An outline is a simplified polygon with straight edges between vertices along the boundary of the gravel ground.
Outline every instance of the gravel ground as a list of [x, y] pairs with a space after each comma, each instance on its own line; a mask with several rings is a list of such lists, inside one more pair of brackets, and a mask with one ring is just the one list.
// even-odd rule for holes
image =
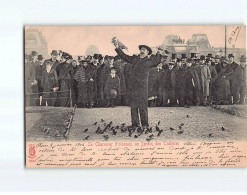
[[72, 108], [48, 107], [43, 107], [39, 106], [41, 107], [27, 107], [26, 110], [26, 140], [29, 141], [64, 141], [63, 134], [65, 130], [64, 125], [64, 124], [72, 110]]
[[[88, 136], [89, 136], [88, 140], [93, 141], [105, 141], [104, 135], [108, 135], [109, 137], [108, 141], [120, 140], [124, 141], [135, 141], [133, 140], [143, 141], [153, 134], [153, 140], [205, 140], [209, 141], [242, 140], [246, 140], [247, 136], [247, 130], [243, 125], [247, 123], [245, 119], [222, 112], [210, 107], [197, 107], [185, 108], [175, 107], [149, 108], [149, 124], [154, 128], [156, 124], [160, 121], [159, 128], [164, 130], [158, 138], [156, 130], [151, 133], [141, 135], [137, 138], [133, 137], [138, 133], [134, 132], [130, 138], [128, 132], [121, 132], [121, 130], [117, 130], [117, 135], [112, 135], [112, 131], [108, 131], [103, 134], [96, 134], [95, 132], [98, 126], [103, 130], [105, 122], [101, 122], [101, 119], [105, 120], [108, 124], [111, 120], [114, 126], [120, 125], [125, 122], [127, 126], [131, 124], [130, 113], [130, 107], [117, 107], [115, 108], [103, 108], [83, 109], [77, 108], [74, 118], [73, 124], [70, 133], [69, 139], [75, 141], [81, 141]], [[178, 134], [180, 123], [184, 123], [182, 134]], [[85, 128], [89, 131], [84, 132]], [[174, 130], [170, 130], [171, 126]], [[95, 121], [98, 124], [94, 125]], [[224, 132], [222, 129], [224, 126]]]

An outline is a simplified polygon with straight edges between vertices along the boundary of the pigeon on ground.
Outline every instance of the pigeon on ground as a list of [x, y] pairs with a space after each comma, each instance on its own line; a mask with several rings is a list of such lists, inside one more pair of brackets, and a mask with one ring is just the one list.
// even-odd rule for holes
[[208, 136], [209, 138], [213, 137], [213, 134], [211, 132]]
[[157, 128], [154, 130], [159, 131], [160, 131], [159, 126], [158, 128], [157, 124], [155, 128]]
[[134, 138], [138, 138], [138, 135], [135, 135]]
[[154, 135], [152, 134], [148, 137], [152, 138]]
[[109, 137], [108, 135], [105, 135], [103, 136], [106, 141], [108, 141]]
[[92, 125], [97, 125], [97, 122], [96, 122]]
[[223, 127], [220, 128], [222, 129], [220, 130], [225, 131], [225, 128]]
[[181, 130], [177, 132], [179, 135], [183, 133], [183, 130]]
[[158, 136], [160, 136], [163, 131], [164, 130], [160, 130], [157, 135]]
[[117, 133], [117, 131], [115, 130], [113, 130], [113, 135], [116, 135]]
[[174, 128], [170, 127], [170, 129], [171, 131], [176, 130]]
[[147, 138], [146, 141], [148, 141], [148, 142], [152, 140], [154, 138]]
[[83, 139], [84, 140], [88, 140], [89, 138], [89, 136], [88, 136]]
[[179, 127], [180, 131], [182, 128], [181, 124]]
[[181, 123], [180, 126], [184, 126], [184, 123]]
[[101, 130], [99, 126], [96, 131], [95, 130], [96, 134], [99, 134]]
[[187, 118], [189, 118], [189, 115], [187, 115]]
[[82, 132], [87, 132], [88, 130], [88, 128], [87, 128]]
[[101, 122], [105, 122], [105, 120], [103, 119], [101, 119]]
[[160, 125], [160, 121], [158, 121], [158, 125]]

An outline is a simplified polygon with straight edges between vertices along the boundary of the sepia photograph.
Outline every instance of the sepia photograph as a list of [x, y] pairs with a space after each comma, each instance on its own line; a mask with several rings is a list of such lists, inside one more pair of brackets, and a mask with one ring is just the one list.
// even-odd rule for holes
[[[45, 143], [67, 143], [79, 144], [98, 147], [110, 147], [114, 150], [118, 147], [165, 145], [178, 146], [180, 142], [190, 146], [200, 142], [204, 143], [227, 142], [227, 145], [236, 141], [246, 143], [247, 135], [246, 126], [246, 29], [245, 25], [218, 25], [212, 26], [203, 26], [25, 26], [24, 32], [25, 42], [25, 134], [29, 156], [35, 156], [35, 148], [44, 147]], [[133, 142], [140, 142], [136, 146]]]

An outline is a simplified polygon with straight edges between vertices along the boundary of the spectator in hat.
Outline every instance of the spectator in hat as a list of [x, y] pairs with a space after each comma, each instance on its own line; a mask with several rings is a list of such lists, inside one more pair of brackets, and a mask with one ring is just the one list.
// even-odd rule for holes
[[92, 82], [93, 80], [91, 77], [91, 76], [88, 69], [87, 70], [88, 61], [83, 59], [79, 61], [80, 63], [74, 75], [74, 80], [76, 81], [77, 85], [78, 94], [77, 96], [77, 100], [76, 102], [78, 107], [80, 108], [84, 108], [87, 106], [88, 100], [88, 90], [87, 83]]
[[176, 97], [175, 104], [177, 100], [179, 104], [179, 106], [183, 107], [185, 103], [184, 100], [184, 93], [185, 89], [184, 80], [185, 68], [182, 64], [182, 60], [178, 58], [177, 61], [176, 66], [174, 67], [176, 75], [176, 80], [175, 97]]
[[104, 92], [106, 96], [107, 102], [106, 108], [107, 107], [111, 106], [114, 107], [116, 106], [116, 99], [119, 94], [120, 90], [120, 80], [117, 74], [116, 73], [117, 68], [115, 67], [111, 67], [111, 71], [110, 74], [107, 79], [105, 85]]
[[233, 94], [233, 103], [235, 104], [239, 104], [237, 103], [243, 104], [245, 103], [246, 87], [246, 60], [245, 56], [241, 56], [240, 61], [240, 66], [238, 65], [233, 74], [232, 80]]
[[217, 73], [219, 73], [221, 68], [220, 57], [221, 56], [217, 55], [213, 58], [215, 59], [214, 65]]
[[175, 64], [177, 60], [177, 54], [176, 53], [172, 53], [171, 62], [172, 60]]
[[125, 106], [126, 104], [126, 85], [125, 76], [124, 72], [125, 74], [125, 69], [126, 63], [124, 61], [123, 62], [119, 56], [115, 57], [114, 58], [114, 67], [118, 68], [116, 69], [116, 73], [118, 76], [120, 80], [120, 89], [118, 97], [117, 105]]
[[125, 54], [119, 46], [117, 40], [114, 44], [116, 48], [115, 50], [122, 59], [132, 65], [130, 80], [130, 86], [131, 84], [130, 93], [130, 99], [129, 103], [131, 108], [131, 115], [132, 125], [135, 129], [140, 123], [139, 116], [140, 114], [141, 124], [144, 130], [147, 129], [148, 123], [148, 73], [150, 68], [153, 67], [157, 66], [160, 64], [161, 56], [158, 52], [155, 57], [150, 58], [149, 56], [152, 54], [152, 49], [149, 47], [145, 45], [139, 45], [140, 55], [136, 55], [130, 56]]
[[30, 55], [25, 55], [25, 102], [26, 106], [31, 106], [33, 102], [32, 96], [31, 92], [32, 94], [31, 81], [32, 83], [34, 78], [30, 77], [35, 74], [32, 74], [31, 71], [33, 70], [32, 67], [32, 56]]
[[192, 65], [193, 60], [190, 58], [187, 59], [187, 60], [184, 79], [185, 89], [185, 106], [188, 108], [193, 105], [193, 101], [194, 97], [196, 98], [196, 102], [194, 104], [198, 105], [199, 96], [200, 88], [201, 90], [199, 78], [196, 70]]
[[209, 60], [212, 58], [208, 58], [207, 61], [207, 63], [209, 67], [211, 75], [209, 90], [210, 89], [209, 95], [210, 93], [209, 101], [214, 101], [216, 96], [215, 93], [216, 88], [215, 84], [215, 80], [216, 80], [218, 76], [215, 66], [212, 65], [212, 60]]
[[[235, 71], [239, 65], [234, 61], [234, 55], [233, 54], [229, 54], [228, 57], [230, 66], [233, 71]], [[233, 83], [233, 79], [230, 79], [230, 87], [231, 95], [234, 96], [234, 93], [237, 91], [234, 89], [236, 86], [234, 88]], [[236, 99], [236, 96], [235, 97]]]
[[201, 63], [195, 67], [197, 71], [200, 83], [201, 88], [200, 93], [200, 101], [203, 106], [206, 106], [208, 102], [209, 92], [209, 86], [211, 78], [211, 72], [208, 63], [211, 60], [207, 59], [204, 64], [202, 63]]
[[37, 70], [39, 67], [40, 66], [38, 60], [38, 56], [36, 51], [32, 51], [31, 54], [32, 59], [31, 66], [30, 76], [31, 88], [32, 94], [30, 98], [30, 105], [33, 106], [39, 106], [40, 104], [39, 91], [39, 87], [38, 82], [36, 76], [38, 76], [39, 75]]
[[53, 106], [55, 105], [56, 97], [57, 99], [58, 81], [57, 74], [55, 69], [52, 69], [52, 63], [50, 60], [46, 61], [44, 65], [46, 69], [42, 69], [41, 86], [43, 90], [42, 102], [42, 106]]
[[65, 107], [66, 107], [70, 106], [70, 102], [73, 100], [69, 98], [73, 96], [72, 95], [71, 91], [74, 73], [73, 67], [71, 63], [72, 61], [72, 56], [68, 54], [64, 53], [66, 54], [63, 54], [64, 62], [60, 63], [57, 67], [56, 71], [57, 71], [58, 80], [59, 90], [56, 106]]
[[97, 69], [99, 65], [99, 56], [98, 54], [94, 54], [91, 64], [90, 62], [87, 67], [91, 76], [91, 77], [93, 80], [92, 82], [88, 83], [88, 94], [89, 108], [96, 107], [100, 106], [99, 105], [99, 102], [97, 98], [97, 93], [98, 95], [97, 88]]
[[233, 73], [233, 71], [230, 66], [228, 62], [226, 60], [224, 56], [221, 59], [220, 68], [220, 72], [219, 70], [218, 76], [215, 82], [216, 88], [216, 100], [218, 103], [219, 104], [230, 104], [231, 102], [230, 84], [229, 78], [230, 79]]
[[[176, 70], [174, 68], [175, 63], [173, 62], [169, 62], [168, 67], [169, 68], [165, 70], [161, 73], [163, 73], [161, 83], [162, 83], [163, 101], [162, 105], [165, 106], [174, 106], [175, 104], [175, 98], [176, 80]], [[168, 102], [169, 99], [169, 104]]]

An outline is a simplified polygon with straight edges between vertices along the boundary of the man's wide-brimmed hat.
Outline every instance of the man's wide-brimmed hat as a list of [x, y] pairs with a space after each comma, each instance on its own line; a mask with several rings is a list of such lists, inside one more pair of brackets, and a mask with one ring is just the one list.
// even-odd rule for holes
[[58, 54], [57, 50], [52, 50], [51, 55], [56, 55], [54, 56], [58, 55]]
[[44, 59], [42, 55], [38, 55], [38, 60], [43, 60]]
[[139, 50], [141, 50], [141, 48], [144, 48], [148, 50], [149, 51], [148, 55], [152, 54], [152, 49], [149, 47], [145, 45], [139, 45]]
[[246, 62], [246, 58], [245, 55], [241, 55], [240, 60], [240, 62]]
[[234, 55], [233, 54], [229, 54], [228, 57], [229, 58], [233, 57], [234, 59]]

